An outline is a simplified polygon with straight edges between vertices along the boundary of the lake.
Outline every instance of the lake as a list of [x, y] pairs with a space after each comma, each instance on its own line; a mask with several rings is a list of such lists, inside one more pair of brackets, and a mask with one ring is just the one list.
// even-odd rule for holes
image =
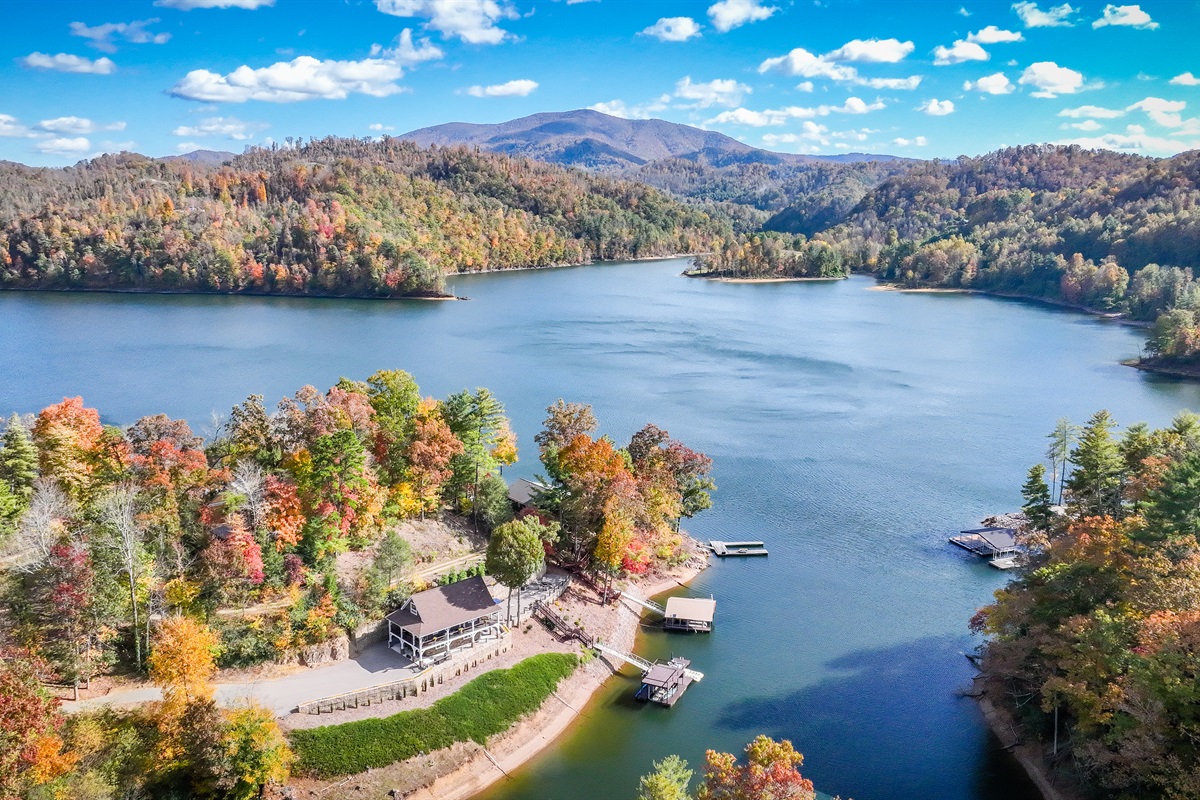
[[1020, 771], [989, 736], [973, 701], [959, 694], [970, 683], [968, 618], [1007, 577], [947, 544], [946, 536], [1020, 504], [1019, 488], [1059, 416], [1081, 422], [1102, 407], [1123, 423], [1165, 424], [1182, 408], [1200, 408], [1200, 386], [1137, 372], [1117, 362], [1138, 354], [1141, 330], [1031, 303], [964, 295], [878, 292], [866, 277], [831, 283], [723, 284], [679, 277], [684, 259], [456, 278], [450, 288], [471, 302], [370, 301], [242, 297], [0, 293], [0, 412], [30, 412], [77, 393], [117, 425], [160, 411], [189, 419], [198, 431], [252, 392], [272, 403], [307, 382], [326, 389], [342, 376], [362, 379], [379, 368], [408, 369], [426, 393], [441, 396], [466, 387], [488, 386], [507, 404], [524, 453], [509, 477], [538, 472], [533, 438], [548, 406], [558, 398], [592, 403], [604, 431], [620, 441], [651, 420], [715, 459], [716, 505], [688, 526], [696, 538], [765, 539], [770, 557], [716, 563], [693, 584], [691, 593], [718, 598], [716, 629], [710, 637], [645, 633], [638, 646], [644, 656], [686, 655], [707, 676], [671, 710], [635, 704], [633, 680], [613, 679], [566, 738], [489, 794], [488, 800], [602, 800], [631, 797], [652, 760], [677, 752], [698, 768], [706, 748], [737, 751], [759, 732], [791, 739], [806, 756], [803, 771], [824, 792], [865, 800], [1019, 800], [1036, 796]]

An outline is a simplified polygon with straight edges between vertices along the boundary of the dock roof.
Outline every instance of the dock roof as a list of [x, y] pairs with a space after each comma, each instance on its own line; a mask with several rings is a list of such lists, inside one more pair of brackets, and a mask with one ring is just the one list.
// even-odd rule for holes
[[465, 580], [427, 590], [414, 595], [399, 609], [385, 617], [388, 621], [416, 636], [420, 637], [466, 623], [492, 613], [496, 610], [496, 603], [482, 576], [475, 576]]
[[656, 663], [643, 675], [642, 684], [658, 688], [668, 688], [682, 682], [686, 668], [690, 662], [683, 659], [679, 659], [671, 663], [665, 664]]
[[712, 623], [714, 617], [716, 601], [714, 599], [698, 598], [672, 597], [667, 600], [665, 610], [665, 617]]

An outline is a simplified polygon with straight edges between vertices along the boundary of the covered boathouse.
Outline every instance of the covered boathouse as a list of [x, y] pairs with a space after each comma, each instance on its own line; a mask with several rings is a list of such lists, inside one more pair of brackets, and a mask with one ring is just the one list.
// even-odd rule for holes
[[977, 529], [961, 531], [959, 536], [949, 538], [950, 542], [979, 556], [995, 559], [1002, 558], [1014, 555], [1018, 552], [1018, 547], [1015, 530], [1011, 528], [989, 527]]
[[434, 663], [448, 659], [456, 651], [499, 638], [502, 634], [501, 609], [480, 575], [465, 580], [427, 590], [413, 595], [397, 610], [387, 616], [389, 648], [419, 664]]
[[667, 600], [664, 613], [663, 628], [669, 630], [700, 632], [712, 632], [716, 603], [715, 599], [676, 597], [672, 597]]
[[641, 686], [635, 696], [638, 700], [654, 702], [669, 707], [674, 705], [693, 681], [688, 669], [690, 662], [686, 659], [677, 657], [665, 664], [655, 663], [643, 674]]

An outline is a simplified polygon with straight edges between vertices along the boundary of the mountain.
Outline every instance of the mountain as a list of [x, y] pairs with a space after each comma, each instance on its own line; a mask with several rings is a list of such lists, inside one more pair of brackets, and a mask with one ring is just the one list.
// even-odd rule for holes
[[196, 163], [208, 165], [218, 165], [230, 161], [238, 155], [232, 152], [199, 149], [185, 153], [163, 157], [159, 160], [170, 162], [177, 162]]
[[718, 167], [744, 163], [756, 163], [772, 165], [815, 163], [828, 160], [844, 161], [889, 160], [897, 157], [856, 154], [822, 157], [773, 152], [753, 147], [720, 133], [658, 119], [625, 119], [586, 109], [572, 111], [541, 113], [497, 124], [449, 123], [412, 131], [399, 137], [422, 145], [465, 146], [598, 171], [627, 169], [663, 159], [678, 158]]

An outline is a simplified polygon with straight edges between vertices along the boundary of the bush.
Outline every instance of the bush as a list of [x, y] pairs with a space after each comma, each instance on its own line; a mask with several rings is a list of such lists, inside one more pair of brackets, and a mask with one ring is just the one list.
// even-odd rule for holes
[[244, 668], [271, 661], [278, 653], [275, 642], [280, 634], [278, 620], [265, 618], [258, 618], [247, 622], [236, 620], [219, 623], [214, 627], [220, 638], [220, 652], [217, 658], [217, 666], [223, 669], [235, 669]]
[[547, 653], [530, 657], [510, 669], [492, 671], [475, 678], [455, 693], [439, 700], [428, 708], [402, 712], [383, 719], [372, 719], [291, 732], [291, 741], [297, 756], [296, 772], [324, 779], [353, 774], [408, 759], [416, 755], [448, 747], [457, 742], [472, 741], [485, 744], [488, 738], [507, 729], [518, 720], [538, 709], [562, 679], [571, 674], [579, 663], [576, 655]]

